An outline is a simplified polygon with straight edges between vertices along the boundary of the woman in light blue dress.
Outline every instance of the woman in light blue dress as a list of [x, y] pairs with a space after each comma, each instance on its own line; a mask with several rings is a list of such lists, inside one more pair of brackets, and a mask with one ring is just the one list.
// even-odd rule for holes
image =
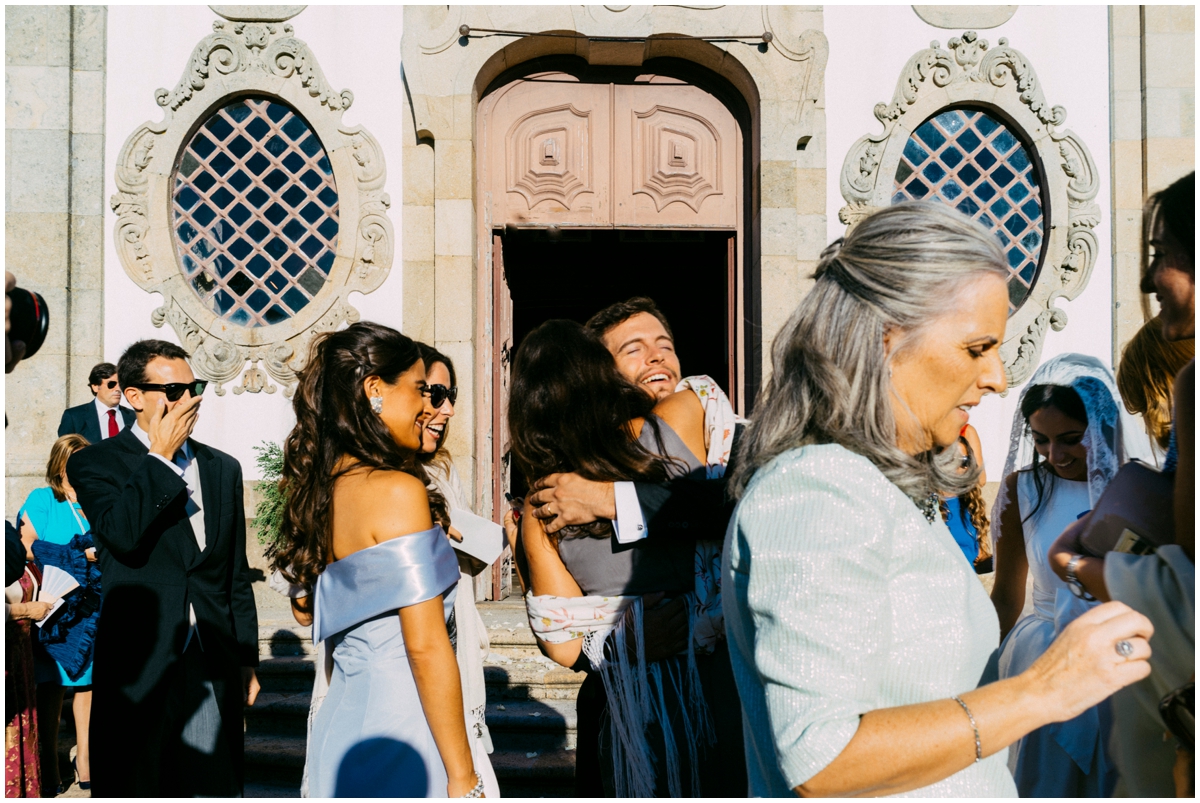
[[[998, 560], [992, 596], [1004, 639], [999, 660], [999, 678], [1014, 677], [1028, 669], [1070, 622], [1099, 603], [1078, 597], [1054, 573], [1048, 561], [1049, 548], [1064, 529], [1092, 509], [1125, 458], [1119, 400], [1112, 373], [1096, 358], [1079, 354], [1063, 354], [1041, 365], [1022, 392], [1014, 420], [1004, 483], [993, 512]], [[1009, 765], [1021, 797], [1111, 797], [1117, 776], [1108, 749], [1111, 714], [1107, 700], [1066, 722], [1051, 723], [1023, 737], [1010, 748]], [[1021, 619], [1029, 574], [1033, 581], [1033, 611]]]
[[723, 598], [733, 666], [744, 712], [751, 796], [816, 795], [1016, 796], [1004, 748], [1037, 727], [1073, 717], [1148, 673], [1150, 622], [1121, 603], [1098, 606], [1072, 622], [1027, 673], [980, 687], [980, 680], [999, 642], [999, 621], [988, 597], [939, 514], [938, 492], [960, 494], [977, 481], [976, 471], [960, 472], [956, 438], [982, 397], [1007, 387], [1000, 353], [1008, 312], [1006, 261], [990, 231], [950, 207], [922, 201], [888, 207], [864, 219], [823, 253], [813, 287], [775, 340], [772, 373], [741, 443], [731, 486], [740, 499], [727, 532], [723, 568]]
[[328, 693], [311, 727], [308, 761], [308, 792], [311, 797], [482, 797], [484, 786], [474, 766], [453, 644], [453, 605], [459, 576], [457, 560], [444, 532], [449, 523], [443, 497], [427, 487], [427, 476], [414, 458], [421, 446], [423, 424], [431, 416], [425, 370], [416, 343], [393, 329], [363, 322], [315, 340], [293, 400], [297, 423], [286, 442], [282, 484], [288, 494], [279, 547], [272, 562], [287, 581], [305, 589], [314, 603], [314, 641], [323, 642], [332, 657], [333, 671]]
[[[73, 576], [82, 588], [71, 594], [49, 623], [34, 631], [34, 638], [53, 661], [53, 678], [39, 677], [39, 713], [44, 749], [51, 752], [56, 749], [59, 722], [66, 689], [73, 692], [71, 705], [75, 726], [77, 748], [73, 766], [81, 790], [90, 789], [90, 746], [88, 734], [90, 720], [93, 649], [99, 610], [100, 577], [90, 527], [66, 475], [66, 464], [71, 455], [90, 444], [82, 435], [68, 434], [57, 439], [52, 448], [46, 471], [48, 486], [32, 490], [17, 515], [20, 530], [42, 568], [53, 566]], [[48, 788], [59, 787], [57, 766], [45, 761], [42, 775], [52, 781]]]

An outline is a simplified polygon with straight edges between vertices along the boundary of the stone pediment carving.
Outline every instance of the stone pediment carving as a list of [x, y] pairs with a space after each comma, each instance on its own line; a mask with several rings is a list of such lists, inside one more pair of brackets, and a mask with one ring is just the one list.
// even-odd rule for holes
[[873, 112], [883, 131], [861, 136], [847, 152], [840, 178], [841, 193], [848, 204], [839, 211], [839, 220], [850, 227], [874, 210], [891, 204], [904, 151], [913, 132], [936, 115], [950, 109], [979, 109], [1007, 123], [1037, 162], [1045, 236], [1036, 280], [1009, 320], [1006, 339], [1001, 350], [1011, 386], [1026, 380], [1036, 366], [1047, 327], [1060, 331], [1067, 323], [1066, 313], [1055, 305], [1057, 298], [1075, 299], [1086, 286], [1099, 249], [1094, 229], [1099, 222], [1100, 208], [1094, 201], [1099, 189], [1098, 171], [1088, 149], [1079, 136], [1061, 127], [1066, 119], [1066, 108], [1048, 102], [1031, 62], [1002, 37], [995, 49], [971, 30], [950, 39], [945, 50], [937, 41], [910, 58], [901, 72], [891, 102], [877, 104]]
[[[114, 167], [117, 191], [109, 201], [118, 218], [115, 228], [116, 249], [127, 274], [141, 288], [164, 298], [151, 317], [155, 327], [169, 322], [192, 359], [196, 375], [214, 382], [218, 396], [241, 375], [233, 393], [275, 391], [277, 381], [289, 396], [313, 336], [360, 317], [346, 300], [350, 292], [370, 293], [381, 285], [392, 266], [394, 243], [383, 153], [375, 138], [360, 126], [345, 126], [341, 115], [354, 101], [350, 90], [334, 91], [307, 45], [295, 37], [290, 23], [216, 20], [212, 32], [196, 46], [176, 87], [154, 92], [163, 120], [143, 124], [127, 138]], [[302, 7], [278, 7], [268, 15]]]

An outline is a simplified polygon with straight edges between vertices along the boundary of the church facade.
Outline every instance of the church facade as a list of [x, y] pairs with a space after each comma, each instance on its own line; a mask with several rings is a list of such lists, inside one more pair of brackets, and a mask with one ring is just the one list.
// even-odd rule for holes
[[[523, 334], [550, 317], [586, 318], [603, 305], [635, 295], [653, 296], [673, 322], [685, 373], [707, 373], [727, 388], [738, 409], [751, 416], [775, 335], [805, 293], [822, 250], [873, 209], [916, 197], [946, 202], [994, 229], [1009, 259], [1010, 320], [1002, 352], [1012, 387], [1022, 384], [1041, 360], [1074, 350], [1110, 363], [1152, 310], [1139, 285], [1142, 199], [1194, 168], [1194, 8], [1182, 6], [496, 6], [196, 6], [186, 7], [10, 6], [6, 8], [6, 257], [20, 284], [43, 294], [51, 309], [51, 335], [40, 353], [7, 378], [6, 516], [41, 479], [62, 408], [88, 401], [87, 372], [140, 337], [165, 337], [185, 346], [198, 376], [211, 380], [196, 436], [236, 456], [254, 479], [254, 445], [281, 441], [291, 426], [290, 392], [312, 335], [360, 319], [377, 320], [436, 346], [455, 360], [460, 393], [449, 447], [480, 512], [497, 510], [508, 482], [504, 419], [509, 361]], [[974, 417], [992, 479], [998, 480], [1017, 394], [987, 399]]]

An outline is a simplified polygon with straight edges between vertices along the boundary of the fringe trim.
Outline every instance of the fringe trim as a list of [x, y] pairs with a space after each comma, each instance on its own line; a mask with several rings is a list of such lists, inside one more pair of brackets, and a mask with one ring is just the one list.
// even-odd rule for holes
[[[675, 662], [657, 662], [647, 667], [642, 619], [642, 602], [640, 598], [630, 605], [611, 633], [612, 645], [606, 654], [605, 645], [607, 634], [603, 630], [590, 633], [584, 638], [583, 650], [593, 668], [601, 677], [608, 699], [610, 737], [612, 746], [615, 793], [619, 797], [654, 797], [658, 770], [646, 736], [648, 725], [658, 722], [663, 735], [668, 790], [671, 797], [685, 797], [680, 770], [678, 739], [669, 724], [667, 692], [671, 692], [681, 703], [682, 737], [688, 751], [690, 771], [688, 796], [699, 796], [699, 743], [715, 744], [715, 733], [700, 682], [692, 637], [696, 619], [695, 604], [689, 604], [689, 632], [686, 668], [681, 678]], [[631, 663], [628, 656], [631, 646], [637, 659]]]

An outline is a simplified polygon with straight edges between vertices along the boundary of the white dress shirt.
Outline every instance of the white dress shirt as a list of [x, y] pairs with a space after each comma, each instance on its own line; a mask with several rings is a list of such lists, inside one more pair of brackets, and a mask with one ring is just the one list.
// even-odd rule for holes
[[637, 495], [635, 483], [625, 481], [614, 483], [614, 498], [617, 517], [612, 520], [615, 536], [619, 544], [629, 544], [647, 537], [648, 533], [641, 507]]
[[125, 428], [124, 418], [119, 404], [111, 408], [104, 404], [99, 398], [95, 398], [94, 403], [100, 423], [101, 440], [109, 438], [109, 411], [113, 412], [118, 429], [118, 433]]
[[[204, 551], [206, 544], [206, 535], [202, 505], [202, 490], [192, 448], [186, 440], [181, 449], [176, 452], [174, 462], [154, 453], [150, 453], [169, 467], [186, 482], [188, 502], [186, 508], [199, 550]], [[190, 625], [184, 648], [186, 652], [194, 633], [201, 648], [203, 647], [196, 629], [196, 617], [193, 606], [189, 602], [189, 615]], [[146, 447], [150, 448], [149, 436], [138, 423], [133, 428], [133, 432]]]

